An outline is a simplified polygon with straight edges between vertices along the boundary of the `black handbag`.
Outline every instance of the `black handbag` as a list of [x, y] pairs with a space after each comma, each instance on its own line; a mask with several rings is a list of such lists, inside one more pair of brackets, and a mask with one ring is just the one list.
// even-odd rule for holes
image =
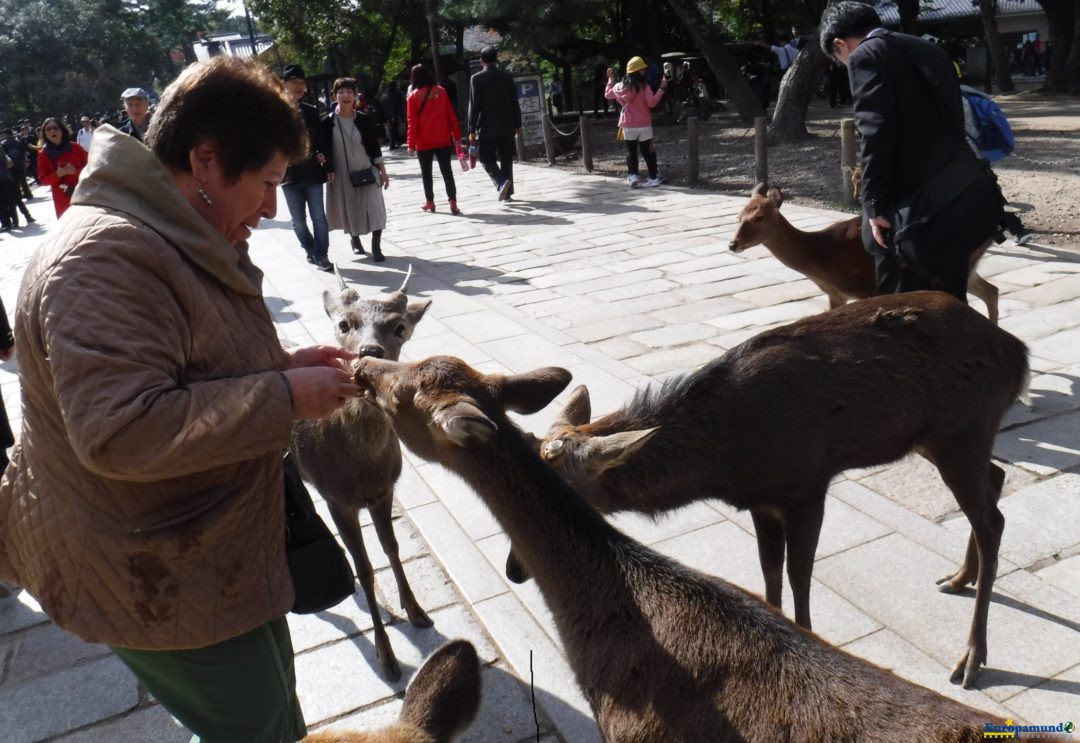
[[308, 614], [326, 610], [338, 604], [355, 592], [355, 579], [346, 555], [331, 532], [316, 511], [311, 497], [302, 480], [290, 453], [286, 453], [283, 461], [285, 493], [286, 555], [295, 593], [295, 599], [291, 612], [299, 614]]
[[356, 171], [349, 171], [349, 176], [350, 182], [353, 187], [359, 187], [373, 185], [377, 182], [375, 176], [373, 169], [369, 169]]

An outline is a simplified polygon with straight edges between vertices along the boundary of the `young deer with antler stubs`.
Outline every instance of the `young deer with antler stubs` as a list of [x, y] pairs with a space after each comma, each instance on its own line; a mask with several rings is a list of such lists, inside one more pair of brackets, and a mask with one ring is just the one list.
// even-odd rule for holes
[[421, 667], [407, 689], [398, 722], [391, 726], [377, 731], [357, 732], [332, 730], [313, 734], [303, 739], [303, 743], [449, 743], [464, 731], [476, 716], [481, 698], [480, 663], [474, 647], [467, 641], [455, 640], [438, 649]]
[[[813, 565], [830, 480], [843, 470], [889, 463], [914, 450], [936, 465], [973, 529], [962, 568], [938, 582], [944, 591], [956, 592], [977, 581], [977, 594], [967, 650], [953, 670], [952, 679], [971, 687], [986, 656], [986, 623], [1004, 519], [997, 507], [1005, 473], [989, 459], [1000, 420], [1027, 380], [1026, 346], [951, 296], [937, 292], [916, 292], [862, 300], [758, 335], [694, 372], [639, 393], [622, 409], [592, 421], [587, 388], [579, 386], [539, 447], [540, 455], [602, 513], [628, 511], [654, 515], [700, 500], [716, 498], [752, 513], [768, 603], [780, 607], [785, 556], [797, 623], [811, 629], [809, 598]], [[528, 573], [510, 553], [507, 576], [520, 582]]]
[[[359, 518], [360, 508], [368, 508], [378, 537], [393, 571], [404, 611], [414, 626], [429, 627], [433, 624], [414, 597], [401, 564], [398, 545], [392, 524], [393, 489], [402, 469], [401, 448], [389, 420], [376, 409], [354, 398], [327, 419], [295, 422], [291, 449], [303, 477], [315, 485], [328, 504], [331, 516], [352, 557], [373, 620], [376, 652], [381, 667], [388, 678], [398, 680], [401, 672], [385, 631], [376, 599], [373, 570], [366, 553]], [[340, 346], [362, 357], [396, 359], [431, 302], [409, 303], [406, 291], [412, 267], [400, 289], [385, 298], [361, 299], [357, 291], [343, 284], [339, 297], [324, 291], [324, 307], [335, 328], [335, 336]]]
[[533, 576], [554, 618], [570, 665], [607, 741], [903, 741], [918, 740], [979, 741], [988, 715], [950, 700], [837, 649], [796, 626], [748, 592], [668, 559], [617, 531], [538, 456], [531, 441], [509, 420], [504, 411], [533, 412], [545, 406], [570, 381], [568, 371], [550, 368], [513, 376], [482, 375], [455, 358], [437, 357], [413, 364], [362, 358], [355, 375], [363, 393], [390, 416], [402, 441], [422, 458], [437, 461], [465, 479], [493, 512]]
[[[752, 192], [749, 201], [740, 213], [738, 229], [729, 244], [729, 249], [738, 253], [762, 243], [784, 265], [803, 274], [828, 295], [830, 310], [848, 301], [872, 296], [875, 288], [874, 260], [863, 247], [860, 216], [837, 222], [821, 230], [810, 232], [800, 230], [789, 223], [779, 211], [784, 198], [779, 187], [766, 188], [766, 184], [760, 182]], [[969, 292], [985, 302], [990, 321], [998, 323], [998, 289], [976, 273], [976, 265], [990, 244], [988, 242], [970, 255]]]

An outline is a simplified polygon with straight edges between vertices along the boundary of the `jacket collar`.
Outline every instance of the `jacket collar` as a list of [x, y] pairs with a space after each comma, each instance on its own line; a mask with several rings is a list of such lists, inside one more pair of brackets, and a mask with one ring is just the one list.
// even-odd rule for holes
[[247, 242], [229, 244], [225, 237], [200, 216], [180, 191], [169, 172], [153, 153], [139, 141], [106, 124], [96, 130], [88, 163], [73, 194], [72, 204], [94, 206], [122, 212], [144, 223], [194, 263], [232, 289], [244, 295], [261, 296], [263, 273], [249, 259]]

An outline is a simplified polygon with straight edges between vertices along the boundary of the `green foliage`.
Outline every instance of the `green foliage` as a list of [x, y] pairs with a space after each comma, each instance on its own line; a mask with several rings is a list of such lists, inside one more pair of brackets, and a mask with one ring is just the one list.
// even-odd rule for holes
[[184, 65], [182, 56], [177, 64], [169, 56], [174, 48], [190, 45], [196, 31], [209, 30], [223, 15], [210, 0], [191, 2], [179, 0], [0, 0], [0, 18], [5, 18], [0, 35], [0, 122], [25, 117], [37, 122], [49, 115], [75, 117], [82, 112], [97, 112], [118, 108], [120, 91], [134, 84], [150, 89], [170, 82]]

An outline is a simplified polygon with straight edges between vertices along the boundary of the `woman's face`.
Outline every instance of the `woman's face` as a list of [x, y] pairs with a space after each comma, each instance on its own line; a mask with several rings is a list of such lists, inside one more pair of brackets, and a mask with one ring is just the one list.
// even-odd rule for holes
[[211, 158], [206, 168], [206, 176], [203, 188], [213, 203], [208, 205], [197, 195], [195, 204], [200, 213], [233, 244], [248, 239], [263, 217], [270, 219], [275, 216], [277, 188], [283, 179], [288, 162], [284, 154], [277, 152], [264, 167], [242, 173], [233, 184], [227, 183], [216, 157]]
[[335, 95], [335, 99], [338, 104], [338, 110], [350, 111], [355, 108], [356, 92], [351, 88], [343, 87], [338, 89]]
[[59, 145], [62, 140], [62, 132], [61, 127], [57, 122], [51, 121], [43, 127], [43, 134], [48, 141], [55, 145]]

